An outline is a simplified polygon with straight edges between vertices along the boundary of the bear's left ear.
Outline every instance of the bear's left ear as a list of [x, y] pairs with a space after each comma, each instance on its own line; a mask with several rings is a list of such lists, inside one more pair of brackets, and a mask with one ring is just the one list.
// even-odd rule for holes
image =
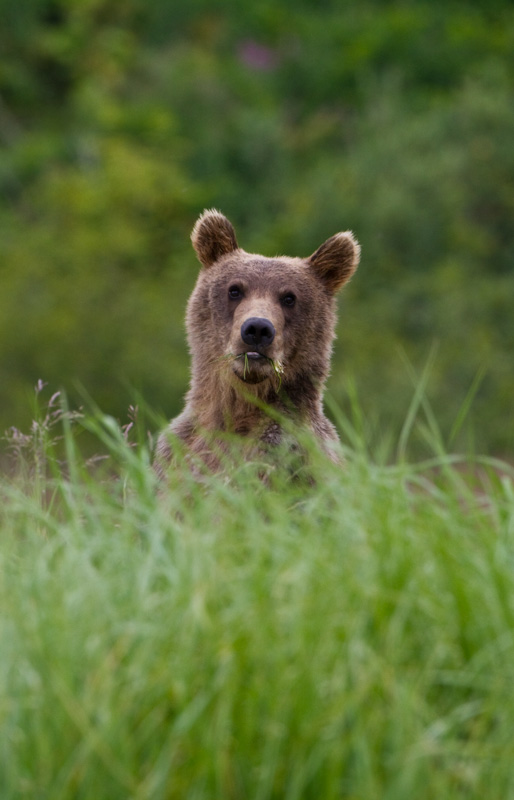
[[332, 293], [336, 293], [352, 276], [357, 268], [360, 256], [360, 246], [350, 231], [337, 233], [322, 244], [306, 261], [309, 265]]
[[229, 220], [222, 214], [214, 209], [203, 212], [197, 221], [191, 235], [192, 244], [202, 265], [207, 268], [221, 257], [239, 249], [234, 229]]

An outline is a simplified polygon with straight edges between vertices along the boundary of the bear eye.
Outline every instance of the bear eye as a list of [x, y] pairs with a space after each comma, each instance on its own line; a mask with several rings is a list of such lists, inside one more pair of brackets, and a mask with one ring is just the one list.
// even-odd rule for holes
[[282, 305], [287, 307], [291, 307], [295, 305], [296, 299], [295, 295], [292, 293], [287, 293], [282, 297], [281, 301]]
[[243, 292], [241, 288], [240, 287], [236, 285], [231, 285], [228, 291], [229, 298], [235, 300], [240, 298], [243, 296]]

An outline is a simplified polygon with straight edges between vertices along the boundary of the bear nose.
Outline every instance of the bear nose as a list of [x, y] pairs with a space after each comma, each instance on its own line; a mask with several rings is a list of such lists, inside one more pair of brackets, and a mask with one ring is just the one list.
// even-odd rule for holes
[[273, 325], [268, 319], [264, 318], [253, 317], [246, 320], [241, 327], [241, 337], [244, 343], [248, 345], [267, 347], [273, 342], [275, 335], [275, 329]]

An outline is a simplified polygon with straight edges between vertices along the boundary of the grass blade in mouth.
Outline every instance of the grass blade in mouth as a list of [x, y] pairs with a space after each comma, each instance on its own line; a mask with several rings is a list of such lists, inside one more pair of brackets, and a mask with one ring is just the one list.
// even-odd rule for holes
[[[277, 392], [280, 391], [284, 369], [282, 362], [279, 360], [275, 360], [263, 354], [259, 354], [261, 358], [267, 361], [271, 366], [278, 379], [278, 383]], [[248, 353], [245, 352], [237, 354], [229, 353], [221, 356], [216, 360], [235, 360], [242, 359], [244, 360], [243, 371], [243, 380], [246, 380], [246, 377], [250, 370], [249, 364]]]

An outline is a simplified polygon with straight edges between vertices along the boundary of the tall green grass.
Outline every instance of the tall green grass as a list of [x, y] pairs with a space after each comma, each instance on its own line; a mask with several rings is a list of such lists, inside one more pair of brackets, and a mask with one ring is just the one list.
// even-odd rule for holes
[[[467, 465], [436, 448], [432, 460], [412, 466], [403, 457], [407, 429], [402, 433], [397, 463], [377, 466], [356, 434], [341, 471], [309, 449], [311, 481], [276, 468], [261, 481], [262, 465], [239, 465], [227, 474], [194, 482], [184, 467], [168, 489], [158, 489], [144, 442], [131, 446], [127, 429], [98, 413], [76, 420], [57, 399], [26, 437], [11, 431], [10, 442], [18, 454], [16, 469], [3, 477], [0, 486], [0, 793], [1, 800], [205, 800], [351, 800], [498, 799], [514, 797], [514, 494], [511, 469]], [[85, 427], [109, 458], [86, 466], [75, 431]], [[53, 445], [56, 431], [65, 438]]]

